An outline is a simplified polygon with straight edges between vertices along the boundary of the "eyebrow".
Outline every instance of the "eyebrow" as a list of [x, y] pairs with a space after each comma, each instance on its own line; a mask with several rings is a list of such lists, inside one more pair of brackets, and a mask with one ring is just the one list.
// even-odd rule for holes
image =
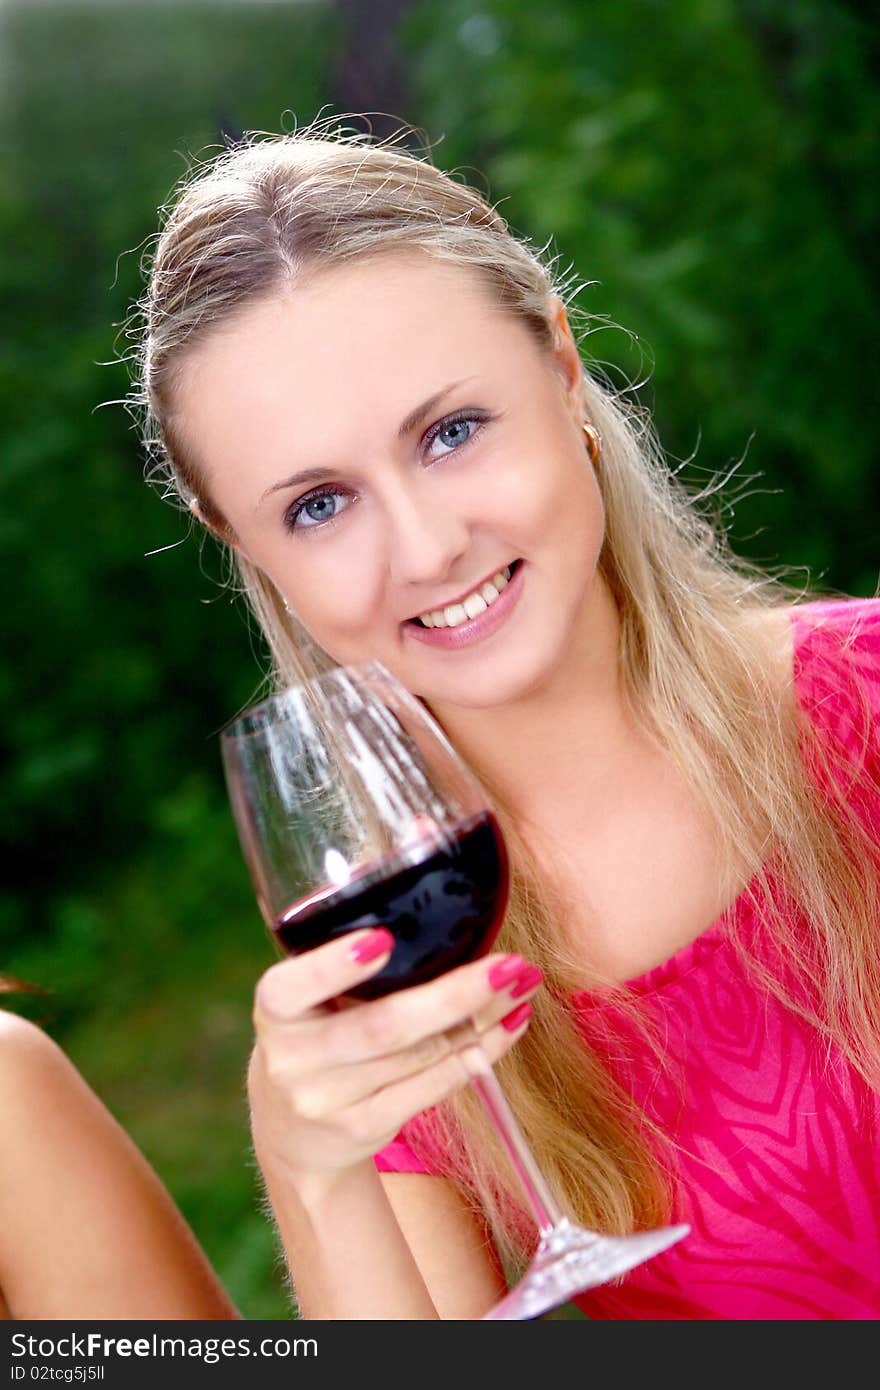
[[[466, 378], [451, 383], [435, 393], [413, 409], [402, 421], [397, 432], [398, 439], [403, 440], [420, 426], [424, 419], [450, 393], [473, 378]], [[270, 495], [280, 490], [309, 483], [326, 481], [333, 478], [339, 470], [325, 468], [310, 468], [299, 472], [270, 486], [261, 496], [259, 505]]]

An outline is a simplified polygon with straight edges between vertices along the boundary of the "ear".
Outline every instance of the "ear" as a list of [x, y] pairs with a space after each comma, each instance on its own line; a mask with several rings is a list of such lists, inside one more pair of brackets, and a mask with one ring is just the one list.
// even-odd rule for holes
[[193, 518], [202, 526], [225, 545], [231, 548], [244, 559], [250, 561], [250, 557], [237, 541], [232, 531], [226, 526], [220, 527], [206, 517], [197, 499], [193, 496], [188, 503], [188, 508]]
[[201, 525], [207, 529], [212, 529], [203, 513], [198, 501], [195, 497], [191, 497], [188, 503], [188, 509], [192, 517]]
[[561, 379], [567, 404], [579, 429], [584, 418], [585, 410], [583, 379], [583, 367], [578, 349], [569, 325], [566, 310], [562, 301], [555, 295], [549, 299], [548, 319], [553, 335], [552, 350], [556, 369]]

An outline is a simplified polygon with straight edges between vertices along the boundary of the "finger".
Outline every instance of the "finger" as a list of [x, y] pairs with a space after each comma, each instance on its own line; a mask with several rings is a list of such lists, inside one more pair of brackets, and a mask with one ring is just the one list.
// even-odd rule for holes
[[267, 970], [258, 982], [255, 996], [254, 1019], [257, 1026], [284, 1023], [297, 1019], [369, 979], [388, 962], [395, 940], [387, 929], [380, 927], [350, 933], [339, 939], [278, 963]]
[[302, 1039], [304, 1045], [318, 1048], [326, 1066], [342, 1066], [400, 1054], [475, 1017], [481, 1029], [493, 1026], [510, 1008], [511, 990], [522, 989], [521, 998], [534, 991], [542, 981], [541, 972], [516, 956], [493, 956], [462, 966], [425, 985], [412, 987], [319, 1021], [310, 1040]]
[[496, 1024], [510, 1012], [512, 1006], [522, 1001], [531, 999], [543, 983], [544, 976], [541, 969], [524, 961], [512, 982], [501, 988], [494, 988], [491, 1001], [483, 1008], [474, 1012], [471, 1021], [478, 1033], [483, 1033]]
[[425, 1070], [384, 1087], [339, 1113], [339, 1119], [348, 1132], [375, 1146], [374, 1153], [390, 1142], [415, 1115], [436, 1105], [462, 1089], [474, 1079], [475, 1072], [489, 1070], [517, 1044], [527, 1031], [531, 1020], [530, 1004], [516, 1005], [511, 1027], [505, 1027], [502, 1020], [481, 1037], [479, 1051], [475, 1052], [473, 1042], [443, 1058]]
[[[489, 1038], [491, 1047], [497, 1048], [506, 1044], [510, 1033], [527, 1021], [532, 1012], [527, 997], [515, 1001], [507, 996], [495, 1005], [495, 1016], [479, 1030], [468, 1020], [443, 1033], [429, 1035], [404, 1051], [375, 1060], [333, 1068], [317, 1075], [304, 1066], [301, 1051], [292, 1060], [287, 1076], [297, 1080], [297, 1110], [306, 1118], [317, 1120], [354, 1105], [373, 1094], [413, 1077], [428, 1072], [454, 1055], [467, 1060]], [[540, 986], [536, 981], [528, 992], [530, 998]]]

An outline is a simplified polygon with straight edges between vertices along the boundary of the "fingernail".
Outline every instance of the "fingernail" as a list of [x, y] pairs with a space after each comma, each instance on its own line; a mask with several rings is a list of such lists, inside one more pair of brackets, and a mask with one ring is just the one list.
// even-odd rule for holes
[[528, 966], [521, 974], [514, 986], [510, 991], [511, 998], [519, 998], [530, 991], [543, 981], [543, 971], [538, 966]]
[[513, 954], [494, 964], [491, 968], [488, 975], [488, 981], [491, 987], [496, 990], [502, 990], [518, 977], [522, 971], [525, 963], [521, 955]]
[[380, 927], [371, 930], [368, 935], [362, 937], [348, 948], [351, 957], [357, 964], [364, 965], [373, 961], [390, 951], [394, 945], [394, 938], [391, 932], [384, 928]]
[[529, 1019], [533, 1011], [530, 1003], [525, 1002], [502, 1019], [502, 1025], [507, 1031], [512, 1032], [516, 1030]]

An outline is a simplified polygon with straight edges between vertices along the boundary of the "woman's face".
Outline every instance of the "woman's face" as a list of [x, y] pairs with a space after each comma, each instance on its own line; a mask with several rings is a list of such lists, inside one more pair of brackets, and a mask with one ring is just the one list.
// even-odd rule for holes
[[430, 702], [482, 708], [515, 700], [541, 688], [565, 657], [592, 583], [603, 534], [603, 511], [581, 428], [584, 417], [580, 364], [560, 307], [554, 304], [557, 346], [544, 349], [521, 321], [498, 307], [475, 274], [420, 253], [337, 267], [250, 307], [188, 358], [176, 402], [175, 423], [242, 552], [270, 578], [312, 637], [340, 664], [376, 657], [410, 689]]

